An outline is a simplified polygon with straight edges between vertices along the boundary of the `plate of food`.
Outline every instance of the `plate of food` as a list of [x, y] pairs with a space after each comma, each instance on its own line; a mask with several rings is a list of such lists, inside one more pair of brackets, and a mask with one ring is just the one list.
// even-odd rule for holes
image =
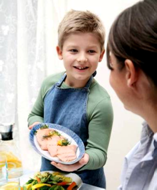
[[69, 129], [60, 125], [56, 124], [46, 123], [42, 123], [35, 125], [30, 132], [29, 138], [32, 145], [36, 152], [37, 152], [42, 156], [51, 161], [53, 161], [64, 164], [73, 164], [79, 161], [83, 156], [85, 152], [85, 148], [83, 143], [79, 136]]
[[20, 186], [22, 186], [24, 190], [30, 190], [30, 189], [34, 190], [38, 189], [39, 190], [78, 190], [80, 189], [82, 185], [82, 181], [80, 177], [76, 174], [72, 173], [67, 174], [58, 172], [46, 171], [42, 172], [37, 172], [34, 174], [29, 175], [25, 175], [20, 178]]

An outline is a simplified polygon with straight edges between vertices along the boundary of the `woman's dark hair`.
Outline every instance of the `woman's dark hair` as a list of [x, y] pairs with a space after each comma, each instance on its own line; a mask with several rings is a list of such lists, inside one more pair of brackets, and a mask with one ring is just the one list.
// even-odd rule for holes
[[114, 54], [118, 61], [119, 68], [123, 69], [125, 59], [129, 59], [133, 62], [135, 66], [143, 70], [143, 71], [154, 83], [157, 86], [157, 48], [157, 0], [145, 0], [137, 3], [133, 6], [126, 9], [119, 15], [113, 24], [110, 30], [107, 47], [107, 61], [109, 66], [109, 58], [110, 50]]

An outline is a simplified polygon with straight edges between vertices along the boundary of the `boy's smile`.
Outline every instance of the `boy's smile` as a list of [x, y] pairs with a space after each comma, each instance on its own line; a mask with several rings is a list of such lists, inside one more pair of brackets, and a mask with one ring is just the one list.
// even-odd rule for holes
[[96, 35], [92, 33], [88, 33], [76, 32], [78, 33], [71, 34], [65, 39], [62, 50], [58, 47], [57, 46], [57, 51], [59, 58], [59, 59], [63, 59], [64, 65], [66, 70], [67, 76], [65, 83], [70, 86], [77, 88], [83, 87], [89, 79], [90, 77], [95, 71], [97, 69], [98, 63], [102, 60], [104, 52], [105, 51], [101, 52], [100, 44]]

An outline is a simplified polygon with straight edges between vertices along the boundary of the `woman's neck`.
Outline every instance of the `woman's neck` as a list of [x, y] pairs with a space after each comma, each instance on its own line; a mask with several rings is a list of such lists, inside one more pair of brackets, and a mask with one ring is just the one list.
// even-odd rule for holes
[[156, 133], [157, 131], [157, 102], [156, 105], [149, 104], [148, 106], [144, 105], [143, 108], [143, 110], [145, 110], [141, 115], [146, 121], [153, 132]]

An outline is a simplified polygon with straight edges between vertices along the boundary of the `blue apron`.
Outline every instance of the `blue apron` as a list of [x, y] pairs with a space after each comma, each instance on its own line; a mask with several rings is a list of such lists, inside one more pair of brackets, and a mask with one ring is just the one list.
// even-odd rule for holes
[[[60, 88], [62, 84], [66, 77], [66, 74], [64, 74], [59, 82], [56, 83], [48, 92], [45, 97], [44, 102], [44, 122], [47, 123], [53, 123], [61, 125], [68, 128], [74, 132], [81, 138], [84, 143], [85, 147], [87, 145], [88, 133], [88, 129], [87, 112], [86, 114], [87, 106], [87, 102], [88, 98], [89, 88], [92, 82], [93, 76], [91, 76], [91, 77], [85, 86], [86, 87], [80, 88], [68, 88], [64, 89]], [[91, 170], [77, 171], [73, 172], [80, 176], [83, 182], [92, 185], [105, 188], [106, 184], [105, 179], [103, 168], [99, 168], [101, 169]], [[42, 157], [42, 160], [41, 171], [60, 171], [59, 169], [50, 164], [50, 161]]]

